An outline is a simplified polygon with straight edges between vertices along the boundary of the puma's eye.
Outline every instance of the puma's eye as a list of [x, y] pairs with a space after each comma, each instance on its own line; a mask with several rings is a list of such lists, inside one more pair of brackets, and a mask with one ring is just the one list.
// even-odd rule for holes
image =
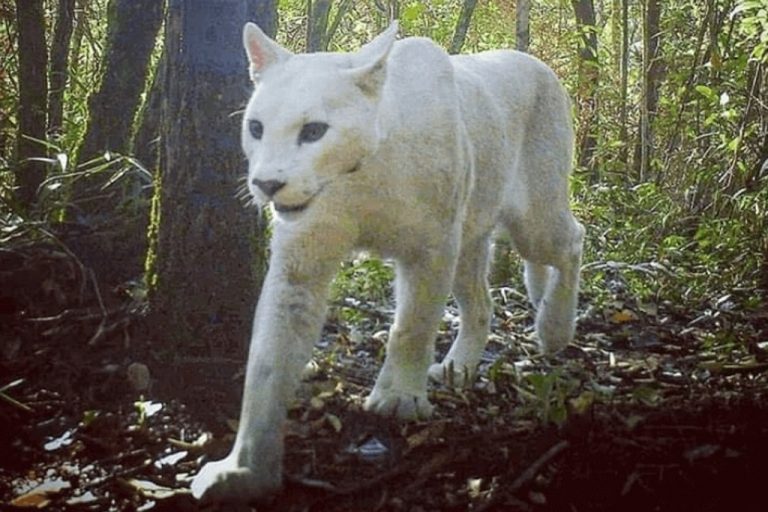
[[259, 140], [263, 137], [263, 125], [260, 121], [256, 120], [249, 120], [249, 130], [254, 139]]
[[301, 130], [298, 140], [299, 144], [316, 142], [323, 137], [329, 127], [328, 124], [321, 122], [311, 122], [304, 125]]

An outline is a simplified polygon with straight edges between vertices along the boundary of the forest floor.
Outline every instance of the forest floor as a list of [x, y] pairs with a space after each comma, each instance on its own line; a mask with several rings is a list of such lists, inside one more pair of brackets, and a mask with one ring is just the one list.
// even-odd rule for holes
[[[520, 293], [506, 287], [493, 290], [497, 306], [491, 339], [476, 382], [468, 389], [430, 388], [436, 414], [429, 421], [404, 423], [363, 414], [361, 404], [377, 373], [392, 305], [348, 301], [335, 305], [291, 413], [286, 432], [285, 490], [258, 510], [295, 511], [466, 511], [765, 510], [768, 465], [768, 308], [745, 311], [728, 295], [692, 309], [668, 303], [642, 304], [616, 293], [610, 304], [598, 304], [583, 296], [576, 342], [554, 358], [538, 357], [533, 339], [531, 312]], [[163, 361], [146, 325], [140, 304], [119, 290], [87, 305], [69, 299], [78, 293], [74, 277], [50, 251], [39, 256], [0, 254], [3, 284], [25, 278], [25, 286], [0, 288], [0, 510], [198, 510], [187, 487], [204, 460], [223, 456], [232, 443], [243, 380], [241, 355]], [[438, 353], [444, 353], [457, 328], [456, 308], [449, 304], [438, 340]], [[46, 259], [41, 268], [29, 274], [34, 259]]]

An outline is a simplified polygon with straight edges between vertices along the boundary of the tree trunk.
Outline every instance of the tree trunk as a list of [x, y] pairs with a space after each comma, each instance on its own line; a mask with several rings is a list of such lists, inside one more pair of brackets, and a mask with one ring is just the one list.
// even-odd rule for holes
[[659, 27], [660, 15], [660, 6], [657, 0], [644, 0], [643, 5], [643, 95], [641, 105], [640, 148], [639, 177], [640, 181], [648, 180], [652, 173], [651, 164], [654, 146], [652, 125], [656, 114], [658, 103], [658, 91], [662, 69], [659, 56], [660, 31]]
[[528, 52], [530, 41], [530, 29], [529, 18], [531, 5], [530, 4], [530, 0], [518, 0], [516, 7], [516, 50], [524, 52]]
[[[84, 140], [77, 153], [78, 164], [83, 164], [101, 155], [106, 151], [125, 153], [129, 151], [134, 118], [140, 103], [140, 96], [145, 87], [149, 61], [162, 20], [163, 2], [156, 0], [110, 0], [107, 41], [104, 53], [104, 75], [98, 90], [89, 98], [89, 124]], [[109, 222], [122, 199], [119, 189], [115, 186], [102, 190], [112, 177], [107, 171], [76, 180], [72, 189], [73, 212], [80, 220], [93, 225]]]
[[460, 53], [462, 47], [463, 47], [470, 24], [473, 13], [477, 3], [477, 0], [464, 0], [459, 18], [457, 22], [452, 41], [449, 50], [449, 54], [456, 54]]
[[141, 113], [138, 128], [132, 142], [131, 153], [151, 172], [158, 168], [159, 145], [160, 133], [165, 77], [167, 62], [167, 53], [164, 51], [157, 65], [148, 96]]
[[245, 0], [220, 0], [216, 2], [202, 2], [198, 0], [170, 0], [166, 25], [166, 53], [175, 56], [169, 60], [164, 84], [165, 100], [163, 111], [159, 211], [154, 221], [158, 231], [156, 250], [149, 261], [151, 290], [150, 303], [155, 324], [167, 347], [177, 353], [207, 355], [237, 352], [241, 355], [251, 330], [251, 320], [260, 282], [256, 274], [263, 272], [264, 262], [255, 260], [254, 242], [264, 244], [254, 236], [257, 212], [245, 210], [234, 195], [246, 170], [239, 145], [240, 124], [231, 114], [242, 110], [251, 89], [241, 37], [242, 28], [251, 13]]
[[619, 118], [620, 132], [619, 137], [622, 144], [621, 149], [620, 158], [626, 167], [629, 163], [629, 150], [630, 144], [628, 130], [629, 126], [628, 113], [628, 93], [629, 71], [629, 0], [620, 0], [621, 6], [621, 29], [620, 64], [620, 107]]
[[595, 25], [596, 21], [593, 0], [572, 0], [573, 7], [581, 37], [579, 52], [579, 93], [578, 91], [580, 125], [578, 145], [578, 161], [580, 166], [591, 171], [595, 179], [597, 166], [594, 157], [597, 144], [597, 110], [598, 106], [596, 93], [599, 79], [598, 42]]
[[306, 51], [311, 52], [326, 51], [328, 43], [327, 37], [329, 16], [332, 2], [331, 0], [308, 0], [308, 21]]
[[43, 0], [16, 0], [16, 11], [18, 31], [19, 93], [17, 142], [16, 200], [23, 209], [30, 209], [36, 201], [38, 188], [45, 178], [46, 170], [42, 162], [27, 160], [33, 157], [45, 156], [46, 147], [31, 139], [46, 140], [46, 120], [47, 86], [46, 80], [47, 54], [45, 36], [45, 25]]
[[49, 136], [56, 138], [61, 134], [63, 123], [63, 99], [68, 77], [68, 60], [70, 44], [73, 29], [74, 13], [76, 0], [59, 0], [57, 16], [54, 29], [49, 76], [48, 117], [48, 130]]
[[[163, 86], [165, 79], [167, 53], [163, 50], [163, 54], [158, 63], [143, 111], [141, 113], [137, 131], [132, 144], [132, 154], [150, 170], [155, 170], [158, 166], [162, 105], [164, 94]], [[247, 20], [256, 22], [268, 36], [275, 38], [277, 30], [277, 20], [278, 16], [276, 4], [270, 1], [265, 2], [261, 0], [248, 0], [248, 7]]]
[[268, 37], [275, 38], [278, 27], [278, 15], [277, 2], [273, 0], [247, 0], [247, 19], [257, 24]]

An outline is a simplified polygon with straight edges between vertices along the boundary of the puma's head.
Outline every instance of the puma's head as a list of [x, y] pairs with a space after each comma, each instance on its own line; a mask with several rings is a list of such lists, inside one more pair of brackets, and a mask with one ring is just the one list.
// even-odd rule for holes
[[245, 110], [242, 132], [242, 146], [248, 160], [248, 187], [256, 202], [261, 205], [271, 200], [277, 212], [297, 212], [303, 210], [333, 181], [358, 169], [363, 159], [377, 150], [380, 136], [377, 126], [378, 105], [386, 76], [386, 61], [397, 33], [396, 24], [356, 52], [348, 54], [321, 53], [315, 54], [293, 54], [266, 36], [255, 24], [247, 23], [244, 28], [244, 43], [250, 62], [250, 74], [256, 88]]

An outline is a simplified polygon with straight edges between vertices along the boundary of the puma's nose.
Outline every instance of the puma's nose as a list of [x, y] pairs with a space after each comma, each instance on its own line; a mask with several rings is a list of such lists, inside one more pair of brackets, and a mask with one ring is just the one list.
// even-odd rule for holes
[[281, 189], [285, 186], [285, 182], [280, 181], [276, 180], [267, 180], [263, 181], [256, 178], [252, 178], [252, 184], [256, 186], [266, 195], [271, 198], [273, 196]]

